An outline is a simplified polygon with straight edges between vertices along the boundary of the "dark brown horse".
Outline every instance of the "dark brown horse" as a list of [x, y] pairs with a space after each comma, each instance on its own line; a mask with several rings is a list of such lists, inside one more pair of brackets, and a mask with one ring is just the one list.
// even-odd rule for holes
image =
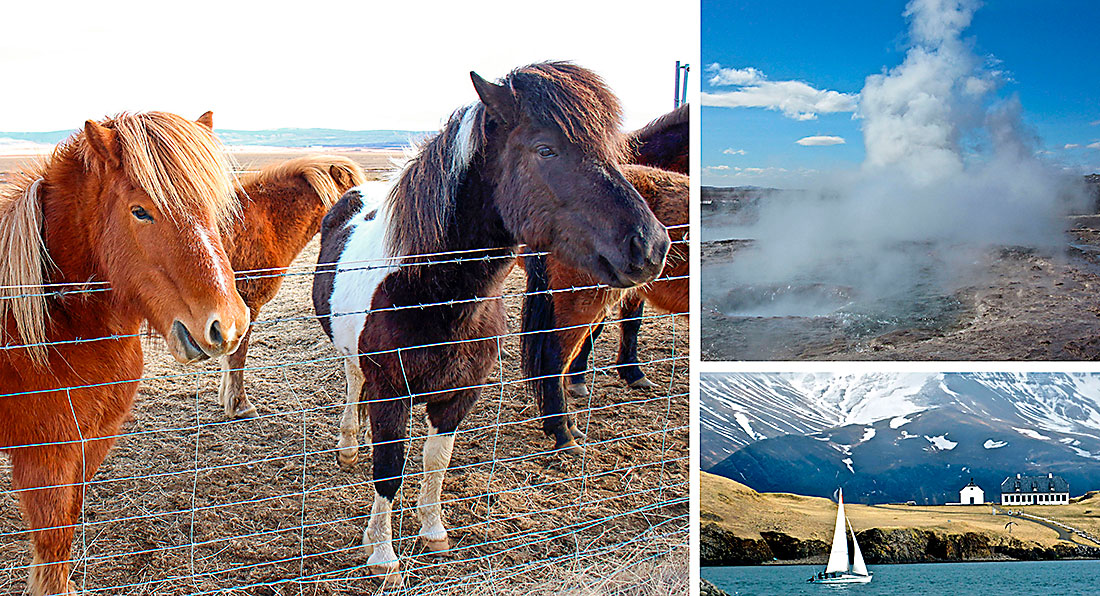
[[[346, 157], [316, 155], [300, 157], [266, 167], [260, 171], [242, 176], [240, 198], [242, 215], [223, 236], [223, 242], [237, 276], [237, 289], [251, 311], [251, 321], [257, 320], [261, 307], [274, 298], [281, 285], [288, 266], [320, 229], [322, 217], [344, 192], [367, 181], [360, 166]], [[218, 397], [228, 417], [245, 418], [256, 416], [256, 409], [249, 401], [244, 390], [244, 370], [251, 330], [250, 326], [236, 351], [221, 359], [223, 372]]]
[[[424, 446], [424, 474], [419, 501], [420, 539], [430, 551], [450, 548], [439, 501], [443, 477], [453, 449], [455, 431], [474, 404], [497, 357], [500, 338], [507, 332], [501, 289], [518, 243], [549, 252], [609, 285], [626, 288], [651, 281], [661, 269], [669, 244], [668, 234], [618, 168], [624, 152], [619, 101], [596, 74], [572, 64], [554, 62], [518, 68], [495, 85], [471, 73], [480, 102], [456, 111], [439, 134], [425, 142], [401, 175], [389, 197], [373, 202], [352, 190], [339, 201], [323, 222], [320, 263], [338, 263], [317, 272], [313, 302], [325, 331], [346, 359], [349, 402], [369, 411], [376, 496], [363, 542], [373, 548], [367, 564], [393, 584], [400, 581], [390, 522], [393, 501], [401, 484], [408, 416], [414, 403], [426, 403], [429, 433]], [[352, 465], [357, 458], [357, 431], [344, 416], [339, 456], [342, 465]]]
[[209, 112], [196, 123], [170, 114], [151, 112], [86, 122], [83, 130], [63, 142], [43, 164], [22, 174], [22, 180], [0, 195], [0, 318], [4, 343], [0, 357], [0, 448], [10, 453], [14, 486], [32, 536], [34, 559], [28, 587], [33, 595], [76, 593], [69, 579], [71, 543], [83, 504], [84, 485], [100, 467], [131, 405], [142, 373], [141, 325], [145, 321], [165, 339], [174, 358], [184, 363], [232, 353], [249, 324], [248, 310], [233, 285], [233, 272], [218, 233], [238, 211], [234, 180], [223, 148], [211, 132]]

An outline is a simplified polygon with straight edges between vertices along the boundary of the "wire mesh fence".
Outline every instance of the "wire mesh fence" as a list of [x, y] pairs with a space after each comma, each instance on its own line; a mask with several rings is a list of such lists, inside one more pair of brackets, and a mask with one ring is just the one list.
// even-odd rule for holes
[[[358, 467], [349, 473], [336, 466], [336, 437], [346, 389], [341, 358], [318, 326], [309, 296], [318, 251], [316, 238], [286, 272], [252, 271], [245, 276], [284, 275], [283, 287], [253, 326], [244, 387], [259, 416], [228, 421], [217, 399], [221, 372], [216, 362], [191, 368], [174, 364], [161, 339], [144, 335], [145, 370], [131, 416], [99, 472], [88, 481], [74, 541], [72, 579], [84, 594], [367, 594], [384, 590], [369, 568], [361, 537], [374, 497], [368, 441], [363, 441]], [[688, 336], [686, 318], [648, 312], [644, 316], [638, 359], [657, 389], [629, 390], [615, 375], [616, 334], [607, 334], [597, 343], [589, 374], [590, 395], [571, 399], [570, 410], [588, 437], [578, 458], [551, 452], [553, 442], [542, 434], [539, 408], [528, 392], [519, 361], [519, 310], [524, 294], [523, 272], [512, 271], [502, 298], [508, 310], [511, 331], [495, 339], [502, 351], [476, 406], [459, 429], [441, 497], [452, 549], [442, 554], [424, 553], [417, 541], [416, 495], [422, 469], [420, 452], [427, 433], [422, 407], [415, 407], [409, 424], [403, 488], [393, 506], [394, 543], [405, 579], [405, 588], [386, 592], [418, 594], [502, 594], [521, 593], [664, 594], [688, 592]], [[6, 459], [0, 469], [0, 594], [21, 594], [34, 561]], [[111, 291], [107, 286], [46, 287], [48, 293]], [[0, 399], [20, 399], [19, 395], [0, 387]], [[431, 260], [470, 258], [462, 255], [435, 255]]]

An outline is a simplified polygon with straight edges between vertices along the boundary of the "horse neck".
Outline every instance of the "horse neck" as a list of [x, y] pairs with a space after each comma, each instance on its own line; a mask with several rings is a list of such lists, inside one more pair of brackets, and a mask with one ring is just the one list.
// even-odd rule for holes
[[[100, 231], [104, 224], [100, 210], [108, 182], [96, 173], [85, 170], [77, 158], [61, 159], [46, 171], [40, 196], [44, 224], [43, 241], [49, 260], [46, 266], [45, 283], [50, 284], [77, 284], [109, 281], [103, 273], [100, 257], [104, 248]], [[114, 290], [103, 292], [82, 292], [51, 298], [48, 303], [55, 330], [67, 320], [85, 334], [90, 332], [88, 325], [111, 332], [138, 326], [141, 321], [140, 317], [118, 301]], [[62, 288], [80, 290], [80, 286]], [[99, 285], [88, 289], [99, 289]]]
[[[476, 296], [487, 296], [499, 294], [504, 278], [515, 262], [507, 256], [515, 249], [517, 243], [513, 235], [507, 230], [495, 204], [496, 187], [489, 181], [492, 177], [481, 167], [475, 166], [468, 173], [457, 194], [453, 215], [446, 231], [443, 243], [436, 252], [458, 254], [444, 254], [426, 259], [439, 264], [409, 267], [403, 270], [417, 282], [412, 285], [417, 288], [415, 302], [461, 300]], [[469, 308], [476, 308], [479, 303], [470, 303]], [[457, 262], [437, 263], [452, 260]], [[483, 259], [487, 256], [496, 258]]]
[[243, 217], [234, 224], [233, 232], [224, 239], [235, 271], [288, 265], [319, 230], [327, 208], [322, 199], [310, 185], [299, 177], [295, 177], [294, 183], [246, 189], [247, 195], [242, 201]]

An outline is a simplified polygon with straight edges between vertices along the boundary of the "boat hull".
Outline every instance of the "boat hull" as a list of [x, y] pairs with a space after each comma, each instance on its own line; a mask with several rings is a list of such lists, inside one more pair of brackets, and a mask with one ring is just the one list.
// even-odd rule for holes
[[822, 578], [821, 579], [814, 577], [807, 581], [811, 583], [828, 584], [859, 584], [868, 583], [872, 580], [872, 575], [864, 575], [844, 574], [832, 577]]

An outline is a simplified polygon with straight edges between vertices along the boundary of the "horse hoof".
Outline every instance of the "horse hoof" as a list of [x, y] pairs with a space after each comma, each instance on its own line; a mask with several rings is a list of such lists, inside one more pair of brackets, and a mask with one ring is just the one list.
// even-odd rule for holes
[[588, 438], [587, 434], [579, 430], [579, 428], [574, 424], [569, 427], [570, 434], [576, 439], [587, 440]]
[[445, 538], [437, 540], [428, 540], [421, 537], [420, 540], [424, 548], [424, 551], [428, 553], [438, 554], [448, 552], [451, 546], [449, 539]]
[[337, 464], [340, 469], [350, 472], [354, 470], [358, 462], [358, 451], [350, 455], [345, 455], [342, 451], [338, 451], [336, 455]]
[[570, 394], [575, 397], [587, 397], [589, 393], [587, 386], [583, 383], [577, 383], [568, 385], [567, 389]]
[[630, 383], [628, 387], [635, 389], [653, 389], [657, 385], [644, 376]]
[[383, 588], [388, 589], [398, 589], [403, 587], [403, 578], [396, 563], [391, 567], [383, 566], [370, 566], [371, 574], [379, 577], [381, 581]]
[[235, 413], [234, 418], [240, 420], [254, 418], [258, 416], [257, 410], [252, 404], [248, 404], [246, 408], [240, 409]]
[[554, 451], [567, 455], [575, 457], [580, 457], [583, 453], [583, 449], [573, 440], [569, 440], [569, 441], [560, 445], [556, 446]]

